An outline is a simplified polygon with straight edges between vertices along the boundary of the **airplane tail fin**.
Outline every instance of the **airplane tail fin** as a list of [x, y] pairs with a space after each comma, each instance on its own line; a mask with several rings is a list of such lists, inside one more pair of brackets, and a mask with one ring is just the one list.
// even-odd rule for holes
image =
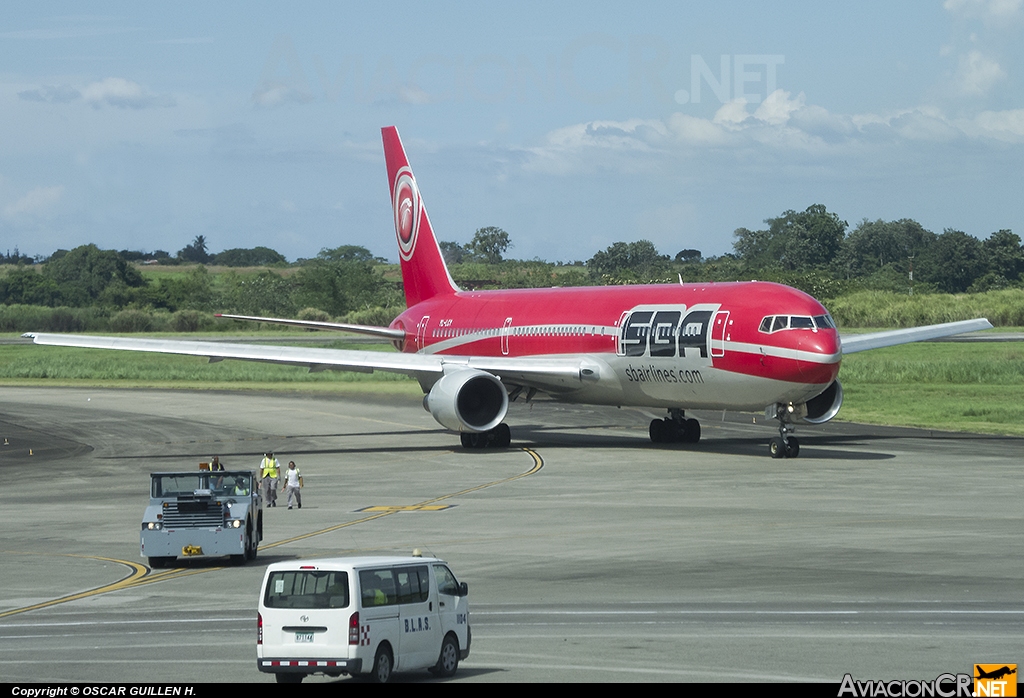
[[405, 296], [408, 307], [435, 296], [452, 294], [460, 290], [451, 278], [434, 235], [413, 174], [396, 127], [390, 126], [382, 128], [382, 136], [389, 181]]

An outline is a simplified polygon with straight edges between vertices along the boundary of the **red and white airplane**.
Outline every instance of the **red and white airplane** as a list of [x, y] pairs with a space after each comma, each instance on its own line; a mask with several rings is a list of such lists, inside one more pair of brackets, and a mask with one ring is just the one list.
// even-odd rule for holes
[[464, 447], [509, 446], [511, 435], [505, 419], [510, 400], [541, 392], [564, 402], [666, 409], [667, 417], [650, 423], [650, 438], [656, 442], [698, 442], [701, 433], [697, 420], [683, 416], [688, 409], [762, 411], [779, 422], [779, 435], [769, 442], [772, 457], [796, 457], [800, 444], [791, 433], [796, 422], [821, 424], [835, 417], [844, 394], [837, 378], [843, 354], [990, 328], [988, 320], [979, 319], [841, 338], [833, 319], [821, 303], [797, 289], [773, 283], [745, 282], [471, 291], [460, 290], [448, 272], [396, 128], [387, 126], [382, 132], [407, 309], [387, 328], [232, 315], [222, 317], [364, 333], [392, 340], [399, 353], [29, 333], [37, 344], [143, 351], [204, 356], [211, 360], [240, 359], [306, 366], [311, 370], [387, 371], [415, 376], [425, 392], [424, 405], [441, 425], [460, 433]]

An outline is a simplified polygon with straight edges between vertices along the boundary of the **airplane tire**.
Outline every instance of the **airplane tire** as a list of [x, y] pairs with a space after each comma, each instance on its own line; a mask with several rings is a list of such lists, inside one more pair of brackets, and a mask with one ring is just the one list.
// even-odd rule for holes
[[683, 440], [688, 443], [699, 443], [701, 436], [701, 430], [700, 423], [695, 419], [688, 419], [684, 421], [683, 436]]
[[783, 458], [787, 457], [786, 449], [786, 445], [781, 437], [774, 437], [769, 443], [769, 450], [772, 458]]
[[493, 429], [494, 437], [494, 446], [498, 448], [509, 448], [511, 441], [511, 435], [510, 428], [506, 423], [502, 423]]
[[649, 435], [652, 442], [657, 443], [663, 443], [669, 441], [669, 426], [666, 420], [660, 419], [656, 419], [651, 421], [649, 428]]

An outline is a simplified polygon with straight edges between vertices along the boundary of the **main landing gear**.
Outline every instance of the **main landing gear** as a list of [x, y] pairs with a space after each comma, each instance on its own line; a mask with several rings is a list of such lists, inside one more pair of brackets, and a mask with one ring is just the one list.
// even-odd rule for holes
[[[798, 457], [800, 448], [798, 439], [791, 435], [795, 428], [785, 420], [785, 408], [781, 405], [777, 405], [774, 418], [778, 420], [779, 424], [779, 436], [772, 438], [769, 444], [769, 451], [772, 458], [794, 458]], [[770, 407], [768, 413], [770, 415]]]
[[650, 440], [655, 443], [698, 443], [701, 435], [700, 423], [695, 419], [685, 417], [682, 409], [670, 409], [668, 418], [652, 420], [649, 429]]
[[461, 432], [461, 445], [467, 449], [500, 448], [506, 448], [510, 445], [511, 437], [509, 425], [502, 423], [496, 427], [484, 432]]

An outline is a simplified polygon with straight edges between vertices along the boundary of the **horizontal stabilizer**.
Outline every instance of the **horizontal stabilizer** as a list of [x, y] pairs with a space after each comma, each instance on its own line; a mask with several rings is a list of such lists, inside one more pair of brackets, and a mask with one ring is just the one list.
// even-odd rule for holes
[[404, 330], [381, 327], [318, 321], [312, 321], [226, 314], [215, 314], [215, 317], [230, 319], [283, 325], [320, 330], [341, 331], [367, 335], [392, 340], [404, 340], [406, 336]]

